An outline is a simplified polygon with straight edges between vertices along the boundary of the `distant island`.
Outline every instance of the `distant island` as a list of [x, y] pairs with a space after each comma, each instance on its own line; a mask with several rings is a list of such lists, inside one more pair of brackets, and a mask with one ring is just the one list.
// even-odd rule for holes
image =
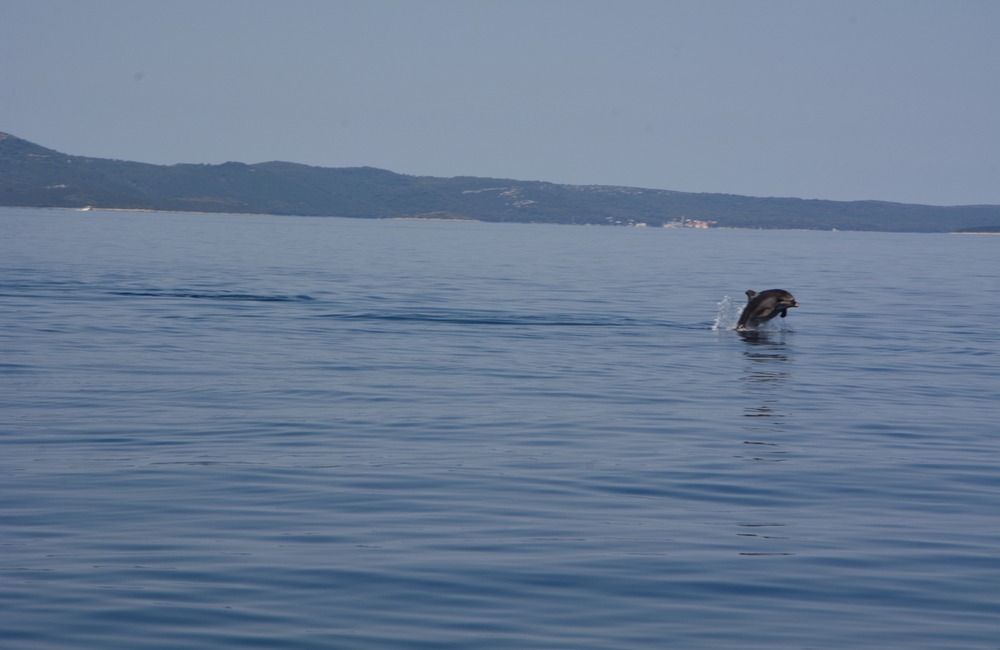
[[839, 201], [774, 198], [596, 185], [582, 186], [533, 181], [471, 177], [446, 178], [405, 175], [372, 167], [326, 168], [285, 162], [157, 165], [63, 154], [5, 133], [0, 133], [0, 206], [150, 210], [373, 218], [439, 219], [501, 222], [664, 227], [845, 230], [900, 232], [1000, 232], [1000, 205], [934, 206], [874, 201]]

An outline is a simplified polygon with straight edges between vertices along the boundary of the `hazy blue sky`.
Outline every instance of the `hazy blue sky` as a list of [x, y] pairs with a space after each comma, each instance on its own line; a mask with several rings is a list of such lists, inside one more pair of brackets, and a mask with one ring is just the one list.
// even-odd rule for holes
[[940, 204], [1000, 203], [1000, 0], [961, 0], [691, 0], [0, 0], [0, 130], [67, 153], [159, 163], [285, 160], [332, 167], [370, 165], [408, 174], [489, 176], [577, 184], [603, 184], [768, 196], [884, 200]]

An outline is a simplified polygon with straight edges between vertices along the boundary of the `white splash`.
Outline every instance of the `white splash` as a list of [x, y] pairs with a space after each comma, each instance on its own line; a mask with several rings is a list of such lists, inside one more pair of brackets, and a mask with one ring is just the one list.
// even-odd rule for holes
[[715, 331], [734, 330], [739, 320], [742, 309], [742, 305], [735, 304], [732, 298], [727, 295], [718, 303], [718, 312], [711, 330]]

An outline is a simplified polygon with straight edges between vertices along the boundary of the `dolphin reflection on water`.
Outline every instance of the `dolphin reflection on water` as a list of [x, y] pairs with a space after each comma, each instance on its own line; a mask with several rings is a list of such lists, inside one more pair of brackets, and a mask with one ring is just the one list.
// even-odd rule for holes
[[794, 308], [799, 306], [795, 298], [790, 292], [779, 289], [771, 289], [759, 293], [752, 290], [746, 290], [748, 301], [742, 312], [736, 328], [738, 330], [752, 330], [777, 316], [786, 318], [788, 308]]

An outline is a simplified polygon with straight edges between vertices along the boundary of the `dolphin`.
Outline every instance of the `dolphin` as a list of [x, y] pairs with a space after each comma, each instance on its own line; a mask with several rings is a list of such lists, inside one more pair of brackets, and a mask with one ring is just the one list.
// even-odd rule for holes
[[748, 301], [742, 312], [736, 328], [738, 330], [754, 329], [778, 315], [783, 318], [787, 316], [787, 309], [799, 306], [793, 295], [787, 291], [779, 289], [771, 289], [759, 293], [752, 290], [745, 291]]

